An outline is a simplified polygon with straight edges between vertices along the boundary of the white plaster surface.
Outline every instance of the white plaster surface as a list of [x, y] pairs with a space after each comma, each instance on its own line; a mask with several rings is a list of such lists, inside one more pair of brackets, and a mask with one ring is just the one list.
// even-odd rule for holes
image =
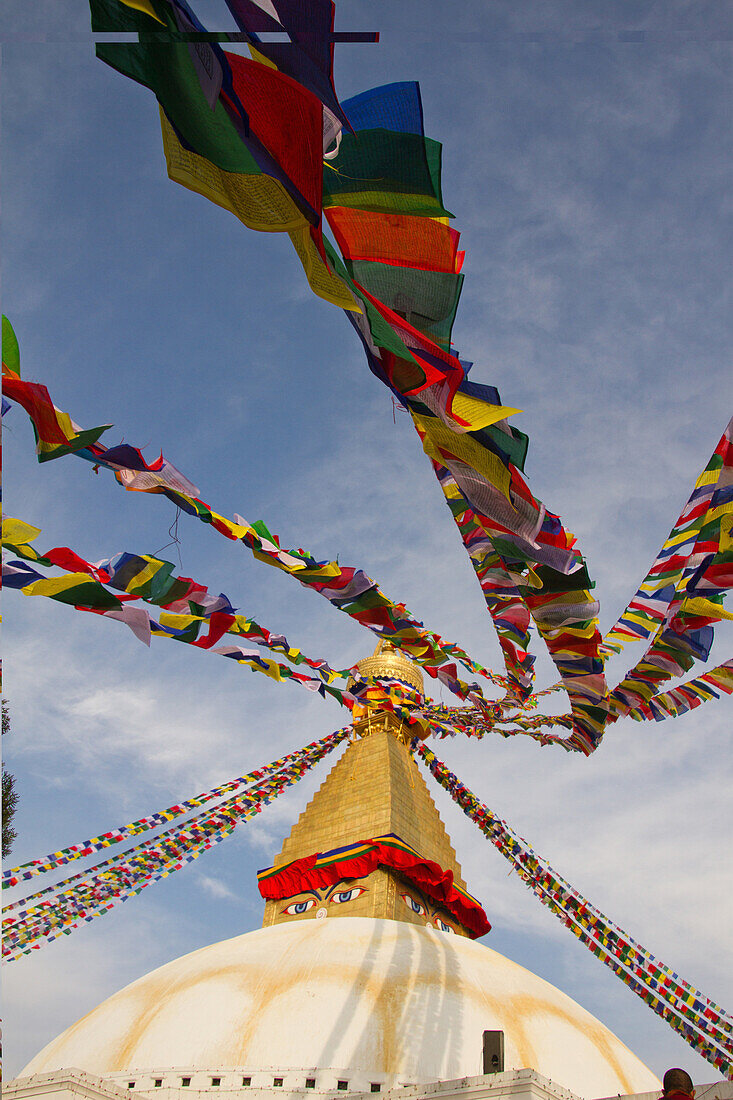
[[23, 1069], [21, 1077], [73, 1066], [102, 1076], [176, 1066], [223, 1070], [241, 1067], [286, 1073], [298, 1067], [337, 1068], [358, 1080], [382, 1080], [385, 1085], [451, 1080], [481, 1074], [482, 1033], [486, 1028], [505, 1031], [505, 1070], [531, 1068], [584, 1098], [657, 1091], [660, 1082], [607, 1028], [555, 987], [478, 942], [395, 921], [355, 917], [281, 924], [217, 943], [170, 962], [118, 992], [49, 1044]]

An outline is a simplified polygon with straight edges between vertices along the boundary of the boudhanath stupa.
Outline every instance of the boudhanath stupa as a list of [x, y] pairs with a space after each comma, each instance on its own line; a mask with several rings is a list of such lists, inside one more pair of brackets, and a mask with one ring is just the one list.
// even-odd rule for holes
[[[7, 1089], [11, 1097], [82, 1095], [107, 1100], [134, 1091], [151, 1097], [160, 1089], [182, 1100], [194, 1093], [300, 1097], [398, 1091], [400, 1095], [497, 1095], [593, 1098], [654, 1092], [659, 1080], [608, 1028], [557, 988], [477, 940], [490, 926], [480, 903], [468, 893], [454, 849], [410, 749], [410, 737], [393, 710], [372, 711], [354, 726], [354, 737], [292, 829], [270, 869], [260, 873], [260, 890], [265, 898], [263, 928], [196, 950], [147, 974], [104, 1001], [39, 1052]], [[401, 653], [382, 645], [357, 667], [366, 675], [422, 692], [422, 673]], [[493, 1053], [493, 1064], [487, 1064], [484, 1035]]]

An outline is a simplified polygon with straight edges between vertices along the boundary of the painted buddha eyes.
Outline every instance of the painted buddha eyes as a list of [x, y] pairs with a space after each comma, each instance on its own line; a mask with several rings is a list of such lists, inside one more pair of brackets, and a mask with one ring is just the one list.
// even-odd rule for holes
[[426, 916], [427, 912], [425, 907], [414, 899], [411, 895], [406, 893], [401, 895], [405, 902], [412, 911], [421, 916]]
[[354, 887], [348, 890], [338, 892], [332, 895], [329, 899], [329, 901], [339, 904], [348, 902], [356, 898], [365, 892], [365, 889], [360, 887]]
[[[347, 890], [341, 890], [331, 895], [326, 900], [328, 904], [332, 903], [343, 904], [351, 901], [367, 891], [363, 887], [353, 887]], [[310, 898], [310, 899], [294, 902], [287, 906], [282, 912], [286, 915], [303, 915], [314, 907], [320, 900], [316, 898]]]
[[312, 898], [306, 900], [291, 904], [283, 910], [284, 913], [290, 915], [300, 915], [306, 912], [315, 906], [317, 900]]
[[[405, 893], [400, 896], [411, 910], [418, 915], [424, 917], [428, 915], [426, 907], [413, 898], [410, 894]], [[433, 914], [433, 919], [435, 923], [435, 927], [444, 932], [455, 933], [454, 929], [440, 918], [437, 914]]]

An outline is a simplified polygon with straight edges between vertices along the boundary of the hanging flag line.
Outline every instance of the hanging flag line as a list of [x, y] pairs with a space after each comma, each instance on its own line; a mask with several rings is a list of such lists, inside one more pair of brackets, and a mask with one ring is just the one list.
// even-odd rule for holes
[[[333, 605], [380, 637], [390, 641], [461, 698], [483, 698], [479, 684], [465, 682], [458, 677], [455, 661], [460, 662], [467, 670], [503, 687], [507, 679], [491, 672], [475, 661], [459, 646], [426, 629], [420, 621], [414, 619], [404, 605], [390, 600], [362, 570], [340, 565], [334, 561], [318, 561], [305, 550], [282, 551], [277, 537], [271, 534], [261, 520], [251, 525], [237, 515], [233, 521], [214, 512], [196, 496], [197, 489], [164, 458], [148, 465], [138, 450], [128, 445], [110, 449], [82, 445], [86, 433], [78, 430], [69, 417], [55, 408], [45, 387], [26, 383], [10, 372], [4, 361], [4, 388], [6, 396], [22, 405], [31, 417], [38, 440], [47, 439], [54, 448], [53, 458], [62, 453], [75, 453], [100, 467], [112, 469], [119, 484], [131, 491], [162, 493], [188, 514], [194, 515], [231, 540], [243, 542], [257, 559], [280, 569], [321, 594]], [[60, 434], [48, 428], [66, 422], [72, 427], [66, 431], [64, 448], [56, 444]], [[39, 389], [44, 391], [40, 397], [34, 391]]]
[[606, 965], [710, 1062], [727, 1075], [733, 1074], [733, 1020], [730, 1015], [638, 944], [580, 895], [465, 786], [435, 755], [424, 743], [414, 742], [413, 747], [437, 781], [507, 859], [539, 899]]
[[[534, 498], [519, 472], [528, 440], [505, 423], [515, 410], [501, 407], [495, 389], [466, 382], [466, 367], [451, 350], [451, 331], [462, 283], [458, 233], [449, 228], [441, 194], [439, 144], [425, 137], [418, 85], [405, 82], [359, 95], [341, 107], [334, 92], [331, 66], [323, 63], [317, 76], [296, 50], [273, 54], [254, 43], [251, 62], [210, 43], [206, 74], [177, 39], [193, 26], [176, 1], [156, 0], [143, 12], [105, 0], [90, 0], [94, 30], [168, 31], [170, 49], [152, 52], [141, 33], [139, 42], [98, 45], [97, 55], [115, 69], [151, 89], [159, 100], [166, 158], [171, 178], [222, 206], [252, 228], [289, 232], [314, 291], [346, 309], [364, 342], [370, 367], [411, 411], [427, 451], [444, 462], [497, 522], [505, 553], [520, 563], [542, 564], [559, 577], [586, 568], [559, 520]], [[596, 603], [577, 596], [586, 590], [574, 578], [565, 604], [584, 602], [583, 635], [579, 649], [573, 631], [563, 631], [562, 650], [573, 655], [557, 664], [569, 690], [578, 740], [587, 752], [596, 746], [604, 694], [593, 662], [601, 636], [586, 624], [595, 622]], [[344, 259], [340, 260], [321, 231], [324, 211]], [[541, 631], [555, 661], [559, 651], [553, 627]], [[547, 612], [547, 600], [535, 600], [534, 613]], [[550, 623], [556, 624], [559, 608], [554, 598]], [[256, 34], [243, 16], [242, 31]], [[278, 214], [262, 219], [265, 206]], [[270, 201], [258, 203], [263, 187]], [[324, 142], [315, 140], [322, 126]], [[351, 133], [342, 130], [348, 117]]]
[[[119, 554], [113, 558], [90, 564], [67, 547], [57, 547], [42, 556], [32, 545], [40, 530], [9, 516], [3, 520], [3, 545], [23, 557], [23, 562], [3, 561], [3, 577], [6, 587], [17, 588], [29, 595], [42, 595], [128, 624], [137, 636], [148, 643], [152, 634], [210, 649], [277, 680], [293, 679], [309, 690], [331, 695], [350, 709], [364, 697], [364, 682], [351, 670], [333, 670], [323, 659], [311, 659], [290, 645], [284, 636], [267, 630], [249, 617], [237, 615], [226, 595], [212, 596], [205, 586], [188, 578], [172, 576], [173, 564], [147, 555]], [[493, 730], [504, 736], [528, 735], [541, 744], [558, 744], [570, 751], [571, 739], [539, 731], [548, 726], [572, 727], [572, 717], [567, 715], [539, 715], [534, 717], [508, 712], [508, 697], [497, 703], [481, 702], [481, 707], [449, 708], [414, 699], [412, 708], [400, 709], [405, 721], [419, 720], [440, 737], [452, 736], [458, 731], [478, 738]], [[679, 687], [675, 711], [662, 707], [638, 713], [638, 721], [663, 713], [681, 713], [692, 707], [681, 702], [688, 690], [699, 703], [718, 696], [709, 686], [713, 683], [726, 692], [726, 667], [706, 673], [706, 678]], [[259, 644], [280, 652], [295, 664], [305, 663], [318, 672], [318, 679], [293, 672], [289, 667], [238, 646], [213, 646], [226, 631], [252, 638]], [[167, 613], [158, 623], [143, 609], [130, 607], [124, 600], [141, 599], [165, 608]], [[24, 563], [79, 571], [60, 578], [45, 578]], [[534, 707], [540, 696], [557, 690], [563, 685], [557, 684], [514, 704], [525, 709]], [[367, 705], [394, 708], [393, 702], [384, 691], [368, 700]], [[350, 691], [332, 686], [335, 679], [355, 675]], [[107, 592], [102, 580], [126, 593], [123, 597]], [[199, 638], [200, 629], [206, 625], [209, 633]]]
[[[175, 77], [188, 82], [184, 104], [171, 102], [169, 80], [155, 65], [190, 66], [182, 49], [171, 50], [166, 60], [126, 46], [103, 59], [154, 90], [165, 113], [182, 114], [178, 120], [168, 119], [168, 145], [183, 140], [182, 150], [237, 176], [240, 158], [250, 174], [282, 182], [319, 233], [320, 200], [343, 255], [341, 263], [324, 238], [318, 248], [351, 296], [347, 308], [359, 302], [370, 366], [408, 405], [428, 455], [446, 465], [509, 566], [532, 573], [528, 585], [517, 585], [517, 593], [546, 642], [570, 695], [574, 728], [568, 742], [585, 753], [594, 750], [609, 719], [596, 620], [597, 606], [585, 588], [584, 564], [559, 521], [534, 498], [519, 473], [527, 449], [526, 437], [507, 426], [506, 417], [515, 411], [501, 406], [495, 389], [465, 382], [467, 366], [450, 353], [450, 329], [460, 293], [458, 235], [444, 224], [447, 214], [440, 196], [439, 146], [424, 137], [419, 89], [408, 83], [373, 90], [348, 102], [348, 112], [357, 120], [332, 152], [322, 152], [334, 161], [318, 186], [303, 166], [284, 165], [293, 140], [274, 146], [287, 118], [274, 94], [270, 69], [218, 51], [213, 67], [222, 77], [215, 92], [201, 83], [201, 71]], [[179, 130], [190, 122], [194, 102], [211, 92], [209, 107], [223, 106], [228, 121], [245, 120], [245, 134], [228, 130], [226, 120], [185, 137]], [[420, 184], [415, 176], [408, 188], [399, 176], [407, 142], [413, 145], [421, 143], [429, 171]], [[170, 30], [172, 43], [182, 31], [180, 5], [157, 0], [154, 18]], [[440, 316], [426, 307], [429, 294], [447, 293], [453, 305]], [[110, 0], [92, 0], [93, 21], [120, 9]], [[149, 15], [126, 11], [138, 30], [149, 26]], [[263, 160], [262, 109], [272, 116]], [[252, 110], [260, 127], [248, 145]], [[386, 176], [376, 163], [385, 156], [391, 171]], [[361, 158], [359, 170], [348, 170], [352, 158]], [[303, 95], [298, 108], [307, 115]]]
[[[78, 927], [81, 920], [88, 921], [117, 904], [190, 862], [231, 833], [240, 821], [249, 819], [289, 786], [295, 783], [349, 734], [351, 726], [319, 741], [306, 757], [301, 755], [273, 776], [263, 779], [249, 789], [169, 830], [66, 880], [17, 902], [3, 922], [3, 955], [7, 961], [11, 961]], [[54, 890], [55, 895], [38, 903], [38, 899]]]
[[617, 653], [629, 640], [648, 639], [665, 619], [667, 611], [681, 582], [684, 571], [691, 564], [700, 564], [692, 561], [697, 541], [703, 528], [712, 518], [713, 498], [720, 489], [728, 489], [727, 500], [733, 499], [733, 479], [729, 454], [733, 427], [733, 418], [727, 426], [704, 470], [700, 474], [684, 507], [658, 554], [629, 604], [605, 637], [604, 642], [617, 642], [621, 644], [611, 647]]
[[638, 721], [652, 719], [660, 721], [670, 716], [677, 717], [693, 709], [710, 700], [719, 698], [718, 690], [728, 695], [733, 693], [733, 658], [699, 676], [688, 681], [669, 691], [652, 697], [648, 702], [628, 711], [627, 716]]
[[[539, 566], [519, 568], [516, 562], [507, 562], [498, 551], [496, 535], [486, 517], [472, 507], [449, 470], [433, 459], [433, 467], [478, 579], [500, 640], [510, 681], [518, 685], [520, 698], [531, 692], [534, 657], [529, 654], [529, 626], [532, 619], [544, 638], [559, 671], [573, 709], [569, 722], [554, 719], [538, 724], [567, 726], [571, 731], [569, 738], [546, 735], [534, 738], [544, 744], [559, 744], [569, 751], [592, 752], [599, 744], [608, 719], [604, 698], [607, 689], [602, 673], [602, 663], [594, 656], [597, 639], [595, 621], [596, 604], [589, 605], [590, 593], [580, 588], [570, 596], [551, 592], [548, 576], [544, 580], [538, 575]], [[585, 644], [585, 658], [578, 664], [578, 649]]]
[[522, 577], [516, 572], [506, 568], [485, 531], [481, 528], [454, 478], [445, 467], [434, 461], [433, 467], [477, 577], [496, 631], [504, 659], [509, 682], [514, 693], [520, 699], [527, 699], [532, 693], [535, 657], [530, 653], [529, 611], [515, 583]]
[[324, 176], [324, 195], [333, 187], [333, 172], [359, 185], [339, 183], [332, 203], [324, 199], [324, 211], [342, 255], [332, 264], [362, 306], [362, 314], [348, 316], [361, 337], [370, 367], [408, 409], [439, 480], [448, 476], [482, 524], [484, 540], [512, 574], [524, 575], [529, 584], [516, 589], [514, 605], [502, 622], [498, 600], [486, 601], [499, 632], [509, 675], [516, 689], [531, 690], [531, 658], [522, 637], [532, 616], [562, 677], [572, 705], [574, 747], [587, 753], [597, 746], [607, 719], [606, 691], [597, 625], [598, 606], [587, 590], [591, 587], [584, 561], [558, 518], [534, 497], [522, 475], [528, 438], [508, 425], [506, 418], [518, 410], [502, 406], [496, 389], [467, 381], [469, 366], [452, 353], [450, 337], [462, 281], [458, 234], [445, 224], [440, 191], [440, 158], [434, 155], [427, 188], [406, 177], [404, 146], [407, 136], [425, 146], [426, 163], [430, 161], [418, 86], [406, 82], [372, 90], [342, 104], [356, 133], [343, 135], [339, 151]]
[[99, 835], [4, 871], [2, 875], [2, 888], [6, 889], [47, 871], [54, 869], [118, 843], [125, 839], [155, 828], [240, 787], [245, 787], [295, 763], [302, 758], [309, 758], [315, 751], [339, 745], [348, 735], [350, 727], [345, 727], [296, 751], [216, 787], [133, 822], [105, 832]]
[[[222, 649], [217, 650], [224, 655], [240, 661], [240, 663], [246, 663], [252, 670], [264, 672], [276, 679], [289, 678], [296, 678], [305, 686], [310, 690], [317, 690], [322, 694], [327, 693], [335, 695], [340, 702], [344, 702], [337, 688], [331, 689], [328, 683], [323, 684], [323, 688], [319, 682], [307, 677], [299, 677], [298, 674], [293, 675], [291, 671], [285, 666], [280, 665], [276, 662], [267, 661], [254, 651], [248, 651], [235, 647], [229, 647], [226, 651], [222, 653]], [[530, 722], [525, 718], [516, 724], [514, 731], [498, 730], [505, 735], [510, 736], [520, 733], [527, 734], [533, 737], [542, 744], [559, 744], [566, 748], [570, 749], [576, 747], [572, 742], [574, 737], [566, 738], [562, 738], [551, 734], [537, 733], [537, 727], [551, 725], [563, 725], [567, 727], [568, 723], [562, 719], [562, 716], [549, 716], [544, 720], [539, 716]], [[494, 728], [494, 720], [498, 713], [501, 714], [501, 710], [497, 711], [497, 704], [489, 703], [487, 704], [482, 701], [482, 712], [480, 715], [481, 721], [468, 724], [465, 716], [461, 715], [460, 711], [456, 711], [455, 722], [455, 728], [461, 729], [464, 732], [472, 732], [476, 735], [481, 735], [488, 729]], [[437, 670], [428, 667], [428, 672], [435, 675], [461, 697], [465, 697], [469, 696], [469, 692], [476, 698], [475, 693], [470, 689], [475, 689], [478, 685], [467, 685], [458, 679], [457, 675], [454, 675], [455, 666], [452, 667], [448, 666]], [[129, 624], [144, 631], [149, 628], [149, 618], [146, 618], [146, 622], [140, 626], [140, 616], [146, 617], [144, 612], [131, 609], [123, 609], [117, 605], [117, 608], [108, 608], [105, 612], [97, 608], [97, 613], [107, 614], [113, 617], [126, 618]], [[633, 709], [633, 717], [640, 718], [656, 717], [660, 721], [660, 715], [666, 715], [676, 713], [683, 713], [685, 709], [689, 709], [689, 707], [682, 708], [678, 702], [678, 710], [666, 710], [665, 704], [662, 704], [659, 709], [649, 708], [645, 709], [638, 707]], [[54, 409], [50, 402], [50, 397], [40, 403], [44, 414], [39, 413], [35, 407], [36, 419], [35, 423], [43, 424], [50, 422], [49, 410], [55, 415], [59, 411]], [[471, 660], [467, 654], [463, 654], [463, 662], [470, 668], [489, 678], [501, 682], [501, 678], [493, 675]], [[264, 542], [260, 539], [260, 544], [264, 549], [272, 554], [283, 556], [276, 541], [273, 540], [271, 535], [269, 542]], [[444, 651], [451, 655], [460, 651], [450, 643], [446, 643], [436, 635], [431, 635], [430, 632], [423, 632], [430, 637], [437, 639], [441, 644]], [[700, 684], [696, 680], [690, 682], [691, 686], [690, 690], [694, 693], [698, 690], [707, 691], [708, 681], [702, 679]], [[158, 567], [162, 576], [166, 578], [170, 576], [170, 571], [172, 568], [169, 563], [161, 563]], [[70, 560], [82, 561], [72, 554], [74, 553], [66, 550], [66, 548], [58, 548], [59, 552], [67, 552], [66, 564], [68, 565]], [[177, 636], [171, 631], [161, 629], [161, 633], [170, 636], [184, 637], [184, 633], [183, 629], [179, 628], [180, 632]], [[510, 698], [506, 698], [498, 707], [502, 707], [510, 705]], [[721, 686], [725, 691], [725, 672], [723, 670]], [[17, 365], [17, 358], [14, 363], [11, 358], [10, 373]], [[22, 543], [19, 540], [19, 544], [15, 546], [16, 552], [21, 552]], [[326, 672], [325, 680], [328, 680], [329, 676], [325, 662], [322, 670]], [[58, 414], [58, 418], [63, 422], [66, 414]], [[720, 528], [725, 536], [725, 524], [721, 523]], [[508, 665], [509, 676], [510, 682], [512, 678], [512, 670]], [[494, 558], [488, 558], [489, 561], [496, 562], [499, 556], [494, 556]], [[154, 559], [141, 559], [152, 565]], [[6, 345], [12, 353], [12, 342], [9, 342]], [[684, 691], [687, 685], [682, 685], [680, 689], [674, 690], [682, 690], [684, 699]], [[398, 639], [392, 634], [392, 640], [399, 645]], [[442, 736], [446, 735], [446, 727], [442, 726]], [[88, 563], [84, 563], [85, 567], [89, 569], [94, 569]], [[411, 652], [412, 659], [419, 658], [415, 653]], [[172, 476], [169, 467], [168, 472], [169, 481]], [[68, 424], [73, 425], [73, 422], [67, 417]], [[499, 574], [501, 580], [506, 580], [505, 576]], [[714, 676], [716, 670], [712, 670], [712, 673], [706, 675]], [[163, 462], [162, 470], [169, 465]], [[265, 560], [269, 560], [274, 564], [278, 564], [269, 559], [265, 556]], [[684, 673], [684, 668], [680, 667], [680, 673]], [[13, 381], [11, 372], [8, 380]], [[31, 531], [38, 531], [36, 529], [27, 527]], [[673, 701], [680, 697], [670, 697]], [[403, 605], [390, 605], [394, 607], [400, 607]], [[258, 644], [261, 644], [261, 639], [257, 638]], [[26, 403], [31, 406], [30, 398]], [[28, 537], [21, 534], [18, 538]], [[169, 571], [164, 573], [163, 566]], [[314, 563], [317, 565], [322, 565], [326, 563]], [[348, 611], [351, 608], [341, 608]], [[182, 475], [178, 475], [179, 482]], [[14, 583], [19, 584], [17, 578]], [[276, 636], [277, 640], [283, 636]], [[182, 583], [188, 579], [183, 578]], [[252, 626], [255, 631], [257, 626]], [[725, 671], [725, 666], [720, 667]], [[84, 580], [88, 583], [88, 577]], [[321, 682], [324, 678], [321, 674]], [[10, 359], [10, 354], [6, 357]], [[20, 380], [16, 376], [16, 381]], [[374, 586], [378, 593], [378, 588]], [[709, 697], [715, 697], [714, 694]], [[95, 428], [92, 432], [96, 432]], [[147, 491], [151, 491], [149, 487]], [[479, 553], [483, 552], [479, 549]], [[516, 706], [516, 698], [514, 701]], [[329, 563], [333, 565], [336, 563]]]
[[[352, 670], [333, 670], [324, 659], [312, 659], [290, 644], [284, 635], [267, 630], [249, 616], [239, 614], [225, 594], [214, 596], [206, 586], [187, 577], [174, 576], [172, 563], [149, 555], [121, 553], [110, 559], [90, 563], [67, 547], [56, 547], [42, 555], [32, 545], [41, 530], [14, 517], [5, 517], [2, 526], [3, 548], [43, 568], [58, 567], [69, 575], [44, 580], [41, 574], [19, 562], [6, 562], [7, 586], [32, 594], [42, 594], [104, 613], [111, 608], [129, 607], [128, 601], [141, 600], [162, 608], [160, 622], [153, 622], [146, 611], [134, 607], [126, 617], [118, 613], [112, 616], [128, 624], [139, 639], [149, 645], [152, 629], [201, 648], [210, 648], [226, 633], [255, 640], [257, 644], [283, 655], [294, 665], [306, 664], [320, 673], [327, 683], [348, 678]], [[105, 586], [115, 590], [110, 594]]]
[[[325, 25], [315, 34], [321, 50], [320, 65], [306, 64], [297, 33], [289, 48], [263, 51], [250, 17], [239, 13], [238, 25], [252, 44], [252, 63], [209, 44], [208, 65], [186, 52], [180, 37], [204, 29], [177, 0], [151, 0], [143, 12], [108, 0], [91, 0], [92, 27], [109, 30], [167, 31], [170, 48], [158, 54], [147, 49], [143, 34], [137, 44], [114, 44], [97, 48], [102, 61], [154, 91], [159, 103], [170, 178], [218, 203], [252, 228], [289, 232], [315, 292], [344, 307], [362, 339], [370, 368], [409, 409], [428, 455], [454, 477], [504, 565], [531, 573], [529, 585], [517, 584], [513, 631], [502, 622], [499, 633], [507, 642], [528, 610], [555, 661], [569, 695], [573, 717], [571, 746], [589, 754], [598, 745], [609, 716], [601, 640], [585, 565], [559, 520], [535, 499], [521, 476], [528, 440], [505, 422], [514, 410], [502, 407], [495, 389], [466, 382], [469, 366], [452, 353], [451, 332], [462, 284], [459, 234], [450, 228], [441, 193], [439, 144], [425, 137], [419, 87], [410, 81], [373, 89], [340, 105], [336, 96]], [[338, 244], [340, 259], [321, 232], [323, 211]], [[322, 124], [322, 149], [310, 130]], [[525, 654], [524, 677], [530, 674], [529, 654]]]
[[521, 735], [528, 736], [542, 745], [553, 744], [558, 745], [569, 751], [575, 751], [568, 737], [550, 733], [542, 732], [545, 728], [560, 727], [572, 730], [572, 716], [567, 714], [555, 715], [524, 715], [518, 714], [503, 716], [492, 719], [474, 708], [455, 708], [433, 703], [422, 711], [422, 716], [430, 723], [430, 731], [441, 738], [452, 737], [459, 733], [476, 738], [481, 738], [491, 731], [505, 738]]
[[233, 660], [254, 672], [259, 672], [278, 682], [291, 681], [312, 692], [335, 698], [351, 710], [359, 698], [359, 687], [353, 692], [338, 687], [328, 682], [328, 671], [319, 669], [318, 676], [307, 675], [262, 654], [257, 650], [235, 645], [201, 646], [182, 630], [161, 626], [145, 610], [113, 605], [107, 611], [100, 605], [110, 594], [98, 581], [90, 581], [86, 574], [70, 573], [63, 577], [42, 578], [22, 562], [5, 561], [2, 569], [3, 583], [8, 587], [17, 589], [30, 596], [42, 596], [72, 606], [79, 611], [96, 614], [107, 619], [120, 620], [139, 629], [144, 629], [153, 636], [186, 643]]
[[[225, 633], [251, 638], [259, 644], [282, 654], [295, 665], [305, 663], [316, 671], [328, 686], [338, 679], [358, 678], [353, 669], [333, 670], [324, 659], [312, 659], [290, 645], [284, 636], [265, 629], [248, 616], [238, 615], [230, 600], [222, 593], [214, 597], [206, 586], [186, 577], [174, 577], [172, 563], [147, 555], [123, 553], [91, 564], [67, 547], [56, 547], [42, 555], [31, 545], [40, 533], [39, 528], [8, 516], [3, 522], [3, 546], [25, 560], [46, 568], [54, 566], [67, 571], [67, 577], [44, 579], [42, 575], [18, 562], [6, 562], [4, 569], [7, 587], [16, 588], [30, 595], [42, 595], [124, 621], [138, 637], [149, 645], [151, 633], [168, 636], [201, 648], [211, 648]], [[157, 622], [143, 609], [129, 607], [126, 601], [139, 599], [164, 609]], [[444, 681], [455, 686], [457, 682], [450, 668], [441, 670]], [[225, 654], [232, 656], [247, 652], [235, 648]], [[126, 594], [109, 593], [105, 585]], [[208, 629], [204, 636], [200, 632], [205, 625]], [[459, 686], [456, 690], [462, 698], [464, 694]]]
[[644, 706], [659, 692], [659, 686], [667, 680], [685, 674], [696, 661], [707, 661], [714, 638], [714, 625], [723, 619], [733, 619], [733, 612], [725, 610], [722, 605], [726, 595], [733, 586], [733, 419], [716, 448], [715, 483], [710, 497], [704, 501], [704, 510], [685, 555], [685, 562], [676, 581], [670, 584], [666, 599], [666, 608], [651, 643], [642, 657], [612, 693], [610, 703], [614, 714], [619, 716]]
[[[114, 855], [104, 862], [93, 867], [80, 871], [65, 880], [51, 885], [22, 898], [6, 903], [4, 907], [6, 912], [15, 913], [16, 918], [53, 903], [53, 899], [37, 904], [39, 900], [61, 889], [82, 884], [88, 875], [112, 868], [125, 861], [127, 856], [138, 851], [155, 851], [159, 841], [168, 844], [171, 837], [176, 835], [176, 830], [200, 829], [200, 822], [206, 823], [215, 815], [226, 812], [229, 807], [238, 807], [242, 799], [250, 799], [253, 795], [256, 802], [261, 792], [272, 790], [285, 778], [295, 776], [294, 782], [344, 739], [337, 736], [333, 742], [327, 743], [328, 739], [315, 743], [316, 747], [306, 756], [292, 761], [278, 772], [259, 781], [249, 789], [231, 797], [219, 805], [200, 813], [185, 821], [179, 823], [172, 829], [141, 842], [133, 848]], [[351, 727], [344, 727], [346, 736]]]
[[[125, 554], [92, 565], [67, 547], [57, 547], [42, 556], [32, 545], [40, 529], [8, 516], [3, 522], [4, 547], [19, 554], [23, 561], [3, 561], [3, 580], [6, 587], [18, 589], [28, 595], [40, 595], [107, 618], [123, 621], [148, 644], [152, 634], [213, 651], [278, 681], [291, 680], [324, 697], [328, 694], [355, 714], [376, 708], [394, 711], [409, 725], [444, 736], [456, 731], [441, 720], [449, 713], [430, 712], [431, 701], [400, 682], [374, 684], [370, 678], [363, 679], [355, 668], [336, 673], [325, 661], [307, 658], [298, 650], [290, 647], [283, 635], [276, 635], [247, 618], [236, 615], [226, 595], [211, 596], [206, 587], [187, 578], [171, 577], [172, 564], [153, 557]], [[481, 698], [478, 710], [475, 693], [471, 714], [476, 713], [478, 719], [473, 728], [467, 725], [460, 710], [456, 712], [458, 727], [471, 735], [482, 736], [498, 722], [515, 724], [509, 735], [556, 722], [555, 718], [527, 719], [515, 710], [510, 717], [503, 714], [507, 701], [487, 703]], [[251, 650], [235, 645], [213, 646], [227, 628], [230, 633], [253, 636], [258, 643], [283, 652], [296, 663], [304, 661], [317, 671], [318, 677], [307, 676]], [[146, 610], [132, 607], [125, 601], [138, 599], [180, 609], [185, 607], [203, 614], [168, 613], [157, 623]], [[63, 577], [45, 578], [28, 564], [72, 570]], [[102, 579], [125, 591], [125, 596], [110, 592]], [[333, 685], [337, 677], [350, 677], [344, 689]], [[534, 706], [534, 699], [516, 702], [517, 708]], [[208, 634], [199, 637], [200, 628], [207, 623]]]

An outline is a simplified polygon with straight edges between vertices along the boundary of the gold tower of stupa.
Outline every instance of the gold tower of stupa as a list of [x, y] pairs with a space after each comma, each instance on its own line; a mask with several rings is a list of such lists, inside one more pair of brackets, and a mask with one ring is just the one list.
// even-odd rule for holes
[[[413, 734], [393, 711], [376, 709], [354, 724], [354, 739], [301, 814], [274, 861], [274, 868], [306, 857], [393, 833], [426, 859], [451, 872], [457, 888], [466, 889], [456, 854], [441, 818], [409, 748]], [[392, 869], [380, 867], [368, 876], [368, 888], [345, 904], [328, 904], [327, 916], [385, 918], [423, 925], [434, 922], [459, 934], [468, 935], [454, 916], [436, 907]], [[422, 695], [424, 691], [422, 672], [407, 658], [389, 644], [380, 642], [373, 655], [360, 661], [356, 667], [363, 676], [400, 681]], [[326, 915], [326, 903], [297, 912], [297, 901], [266, 900], [263, 926]], [[362, 885], [361, 880], [353, 887], [350, 879], [348, 885], [357, 891]]]

